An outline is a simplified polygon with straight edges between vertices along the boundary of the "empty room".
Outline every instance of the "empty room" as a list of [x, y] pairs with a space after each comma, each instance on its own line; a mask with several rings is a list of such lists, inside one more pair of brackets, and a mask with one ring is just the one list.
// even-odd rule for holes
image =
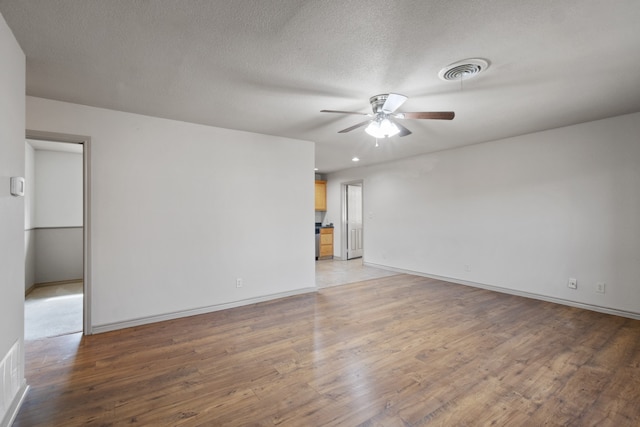
[[[275, 426], [637, 426], [640, 419], [640, 190], [640, 2], [628, 0], [503, 1], [361, 0], [157, 1], [0, 0], [0, 379], [0, 426]], [[34, 325], [28, 308], [34, 292], [69, 285], [74, 283], [73, 327], [54, 316]], [[60, 158], [71, 159], [53, 173], [39, 171]], [[56, 210], [72, 192], [74, 209]], [[73, 234], [73, 245], [54, 237]]]

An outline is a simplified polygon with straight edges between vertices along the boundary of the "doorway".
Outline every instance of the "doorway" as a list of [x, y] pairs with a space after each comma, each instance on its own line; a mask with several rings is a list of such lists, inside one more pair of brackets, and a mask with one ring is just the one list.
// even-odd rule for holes
[[35, 339], [80, 332], [91, 335], [90, 306], [90, 168], [90, 137], [26, 130], [25, 169], [26, 180], [25, 191], [25, 304], [25, 339]]
[[344, 197], [343, 222], [345, 230], [344, 237], [344, 244], [343, 248], [345, 251], [347, 260], [363, 257], [363, 237], [364, 232], [363, 227], [363, 182], [356, 182], [343, 184], [343, 191]]

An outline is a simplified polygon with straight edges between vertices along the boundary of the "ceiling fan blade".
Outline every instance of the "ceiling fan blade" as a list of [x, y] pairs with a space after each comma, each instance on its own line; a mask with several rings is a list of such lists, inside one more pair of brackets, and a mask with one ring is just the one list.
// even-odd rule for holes
[[387, 99], [382, 107], [382, 111], [388, 114], [392, 113], [398, 109], [408, 98], [402, 94], [389, 93]]
[[400, 129], [400, 133], [398, 133], [398, 136], [401, 137], [409, 135], [412, 133], [411, 131], [402, 125], [394, 121], [394, 124]]
[[406, 119], [431, 119], [448, 120], [452, 120], [455, 116], [455, 112], [405, 112], [403, 113], [399, 113], [395, 118]]
[[363, 126], [368, 124], [372, 121], [371, 120], [367, 120], [367, 121], [362, 122], [347, 128], [340, 131], [337, 133], [346, 133]]
[[370, 116], [370, 114], [358, 112], [343, 111], [337, 110], [322, 110], [319, 112], [330, 113], [337, 113], [346, 114], [361, 115]]

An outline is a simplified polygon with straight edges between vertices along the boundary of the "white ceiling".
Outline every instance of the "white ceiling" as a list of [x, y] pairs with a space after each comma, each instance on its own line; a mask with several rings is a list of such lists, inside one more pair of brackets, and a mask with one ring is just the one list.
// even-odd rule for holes
[[[324, 173], [354, 166], [350, 159], [359, 156], [363, 165], [640, 111], [640, 0], [544, 0], [528, 1], [498, 0], [473, 1], [307, 0], [158, 0], [152, 1], [0, 0], [0, 10], [27, 55], [27, 95], [316, 142], [316, 166]], [[454, 121], [414, 120], [403, 122], [414, 134], [385, 140], [378, 149], [362, 128], [344, 135], [336, 132], [362, 120], [359, 116], [319, 113], [324, 109], [370, 112], [369, 96], [389, 92], [401, 93], [410, 97], [400, 111], [456, 111]], [[438, 79], [438, 70], [451, 63], [476, 56], [492, 63], [487, 72], [463, 83], [447, 82]]]

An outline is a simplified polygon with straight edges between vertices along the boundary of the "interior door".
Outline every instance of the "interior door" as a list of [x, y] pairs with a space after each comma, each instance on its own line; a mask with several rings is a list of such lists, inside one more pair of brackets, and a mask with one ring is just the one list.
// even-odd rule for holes
[[347, 234], [347, 259], [359, 258], [363, 256], [363, 229], [362, 206], [362, 184], [350, 184], [346, 186], [346, 194]]

